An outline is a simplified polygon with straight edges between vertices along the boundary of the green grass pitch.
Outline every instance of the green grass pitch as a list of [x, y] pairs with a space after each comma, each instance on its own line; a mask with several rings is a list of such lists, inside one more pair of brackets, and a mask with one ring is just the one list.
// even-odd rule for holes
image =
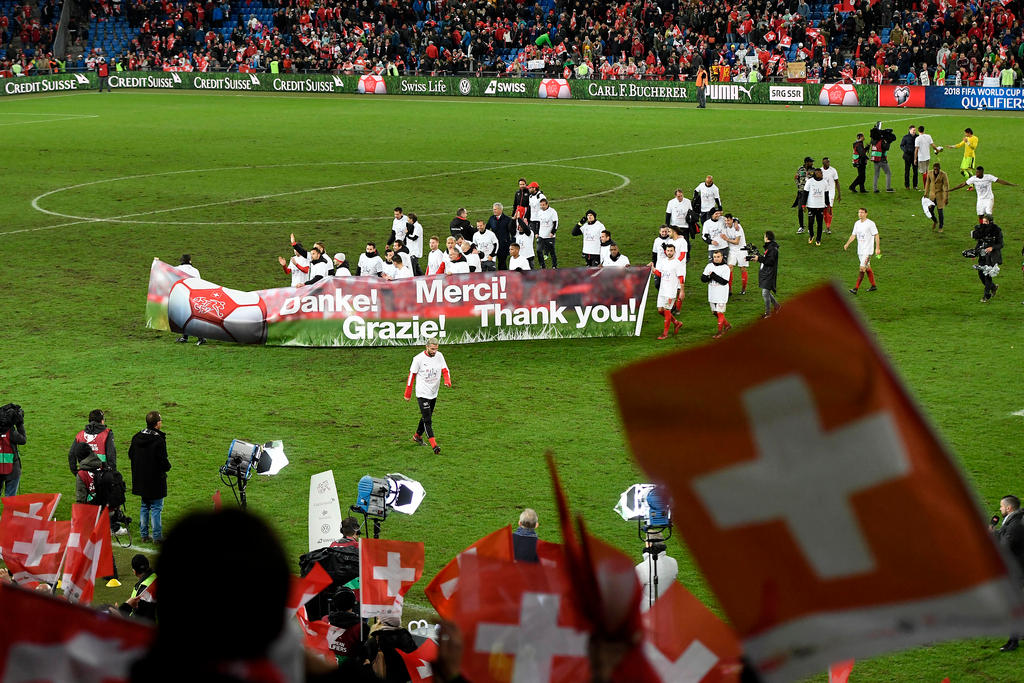
[[[29, 442], [23, 449], [22, 492], [59, 491], [65, 495], [59, 515], [67, 519], [74, 489], [65, 454], [90, 409], [106, 408], [126, 471], [128, 441], [150, 409], [162, 410], [172, 462], [164, 522], [169, 525], [191, 508], [209, 506], [230, 440], [284, 440], [292, 465], [275, 478], [251, 483], [249, 507], [271, 521], [294, 558], [305, 550], [309, 475], [332, 468], [343, 502], [353, 497], [359, 476], [399, 471], [424, 483], [428, 495], [416, 516], [389, 518], [385, 537], [427, 542], [427, 571], [410, 596], [407, 615], [429, 616], [421, 587], [455, 553], [486, 532], [515, 521], [522, 506], [539, 510], [542, 538], [559, 539], [543, 451], [554, 450], [572, 503], [601, 537], [640, 557], [636, 529], [611, 511], [619, 492], [644, 477], [631, 462], [607, 379], [607, 372], [633, 360], [709, 342], [713, 329], [704, 287], [690, 277], [680, 337], [657, 343], [660, 324], [649, 301], [642, 337], [447, 346], [455, 388], [441, 393], [435, 420], [443, 456], [411, 444], [416, 408], [401, 399], [412, 348], [323, 349], [251, 348], [213, 342], [201, 349], [143, 327], [148, 272], [153, 256], [170, 262], [189, 251], [205, 279], [242, 290], [285, 285], [275, 256], [288, 254], [288, 233], [355, 257], [368, 239], [384, 242], [395, 204], [418, 214], [427, 234], [443, 235], [456, 206], [468, 206], [471, 220], [488, 215], [492, 201], [510, 204], [518, 176], [538, 180], [562, 218], [557, 247], [562, 266], [581, 266], [579, 238], [570, 237], [570, 224], [592, 207], [633, 262], [643, 264], [675, 186], [691, 191], [710, 172], [722, 190], [725, 208], [741, 217], [749, 240], [773, 228], [781, 241], [781, 298], [832, 277], [851, 287], [857, 257], [840, 249], [862, 204], [879, 225], [884, 259], [878, 262], [879, 292], [858, 295], [856, 303], [928, 416], [951, 445], [983, 504], [993, 510], [1002, 494], [1020, 491], [1021, 339], [1024, 290], [1017, 268], [1024, 200], [1020, 188], [995, 187], [995, 209], [1007, 239], [999, 296], [981, 305], [981, 284], [960, 251], [972, 244], [973, 194], [953, 193], [944, 235], [932, 234], [916, 193], [902, 189], [902, 162], [892, 154], [896, 194], [849, 194], [851, 140], [881, 118], [901, 135], [908, 123], [925, 123], [938, 144], [954, 144], [968, 125], [980, 136], [979, 159], [988, 171], [1014, 182], [1024, 181], [1017, 145], [1022, 118], [1002, 113], [715, 106], [705, 110], [669, 104], [116, 92], [0, 100], [0, 252], [0, 400], [24, 405]], [[857, 680], [1020, 680], [1020, 655], [1000, 655], [996, 638], [941, 645], [857, 664]], [[844, 188], [831, 235], [817, 248], [796, 235], [793, 172], [805, 156], [831, 156]], [[709, 605], [714, 602], [679, 537], [669, 541], [684, 583]], [[727, 314], [738, 328], [754, 323], [762, 310], [754, 271], [749, 296], [734, 297]], [[959, 150], [938, 157], [957, 183]], [[731, 359], [753, 372], [769, 358]], [[100, 589], [97, 601], [122, 599], [122, 591]], [[679, 392], [701, 391], [680, 376]]]

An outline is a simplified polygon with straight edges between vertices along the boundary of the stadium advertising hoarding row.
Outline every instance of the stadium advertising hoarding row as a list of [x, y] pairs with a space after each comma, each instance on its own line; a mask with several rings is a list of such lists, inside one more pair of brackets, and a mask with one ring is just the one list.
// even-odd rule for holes
[[878, 91], [878, 104], [885, 107], [961, 109], [966, 110], [1008, 110], [1019, 111], [1024, 110], [1024, 88], [1001, 87], [945, 86], [881, 85]]
[[[278, 92], [331, 94], [354, 93], [373, 95], [409, 95], [639, 101], [697, 102], [697, 92], [692, 82], [666, 81], [630, 81], [568, 80], [560, 78], [502, 78], [351, 75], [177, 72], [113, 72], [107, 80], [112, 89], [186, 89], [237, 92]], [[823, 84], [714, 83], [708, 86], [707, 97], [710, 102], [846, 105], [874, 106], [878, 98], [874, 86]], [[97, 88], [97, 79], [93, 73], [34, 77], [4, 80], [2, 92], [7, 95]]]
[[520, 272], [509, 271], [409, 278], [391, 281], [370, 277], [332, 277], [304, 287], [287, 287], [246, 292], [232, 290], [189, 275], [155, 258], [151, 268], [146, 314], [146, 327], [237, 343], [316, 347], [417, 345], [434, 336], [449, 344], [512, 340], [573, 338], [640, 335], [651, 268], [605, 269], [574, 268]]

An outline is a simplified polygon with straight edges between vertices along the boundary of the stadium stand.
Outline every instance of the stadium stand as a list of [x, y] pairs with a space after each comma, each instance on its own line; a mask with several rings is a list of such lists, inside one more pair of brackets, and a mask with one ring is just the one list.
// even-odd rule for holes
[[[601, 2], [596, 0], [472, 0], [465, 2], [380, 0], [357, 2], [350, 0], [232, 0], [201, 2], [197, 0], [91, 0], [73, 12], [68, 67], [90, 69], [101, 54], [121, 69], [207, 70], [403, 74], [463, 73], [604, 78], [686, 79], [700, 62], [708, 66], [712, 81], [786, 79], [790, 62], [804, 62], [809, 80], [949, 84], [989, 84], [1008, 68], [1019, 85], [1023, 43], [1019, 20], [1021, 0], [994, 3], [900, 0], [843, 0], [839, 5], [826, 0], [754, 0], [734, 5], [688, 1]], [[56, 0], [38, 0], [37, 7], [0, 0], [5, 21], [3, 54], [24, 73], [41, 69], [31, 61], [51, 41], [60, 7]]]

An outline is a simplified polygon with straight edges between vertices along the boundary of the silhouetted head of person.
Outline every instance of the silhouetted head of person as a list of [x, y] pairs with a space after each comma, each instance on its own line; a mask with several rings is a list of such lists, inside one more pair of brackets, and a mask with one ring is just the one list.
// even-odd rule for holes
[[257, 517], [236, 509], [226, 509], [222, 511], [194, 513], [179, 521], [166, 537], [157, 562], [159, 613], [158, 630], [150, 656], [158, 661], [190, 659], [193, 665], [265, 657], [284, 627], [285, 611], [290, 585], [290, 574], [282, 546], [267, 524]]

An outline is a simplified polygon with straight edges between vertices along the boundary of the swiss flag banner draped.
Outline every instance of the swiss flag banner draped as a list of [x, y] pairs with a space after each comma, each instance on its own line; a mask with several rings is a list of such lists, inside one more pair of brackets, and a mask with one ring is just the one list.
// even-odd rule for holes
[[735, 633], [679, 583], [673, 583], [643, 616], [645, 638], [643, 646], [645, 658], [663, 683], [677, 683], [681, 681], [726, 683], [739, 680], [741, 669], [741, 645]]
[[70, 521], [47, 521], [30, 516], [15, 516], [13, 512], [0, 517], [0, 553], [14, 581], [20, 584], [39, 582], [52, 584], [57, 581], [60, 564], [67, 544], [70, 531]]
[[453, 559], [430, 581], [425, 590], [426, 596], [442, 618], [448, 620], [452, 618], [452, 604], [459, 580], [461, 559], [464, 555], [473, 554], [493, 559], [509, 561], [513, 560], [512, 532], [510, 526], [506, 526], [483, 537], [473, 543]]
[[[721, 342], [625, 367], [612, 377], [633, 454], [653, 480], [669, 485], [674, 501], [673, 518], [743, 642], [745, 653], [767, 681], [791, 680], [824, 671], [831, 663], [957, 637], [1019, 630], [1024, 605], [997, 547], [982, 523], [982, 516], [944, 445], [935, 435], [841, 294], [827, 285], [793, 299], [781, 313]], [[723, 357], [771, 359], [755, 372], [721, 363]], [[679, 394], [678, 377], [683, 373], [701, 391]], [[668, 401], [680, 408], [675, 418], [665, 421], [663, 407]], [[729, 429], [722, 429], [722, 416], [729, 416]]]
[[68, 542], [67, 553], [61, 578], [64, 595], [69, 601], [87, 604], [92, 600], [97, 577], [108, 576], [113, 573], [113, 559], [111, 543], [109, 513], [108, 508], [76, 503], [72, 507], [71, 533]]
[[587, 658], [588, 624], [574, 601], [570, 588], [562, 571], [532, 563], [503, 562], [467, 554], [463, 558], [455, 607], [454, 619], [462, 634], [464, 646], [462, 666], [464, 676], [475, 683], [575, 682], [589, 680], [589, 663]]
[[44, 494], [26, 494], [15, 496], [3, 497], [0, 501], [3, 506], [3, 515], [18, 517], [27, 517], [38, 520], [47, 521], [51, 520], [61, 497], [61, 493]]
[[130, 664], [143, 654], [152, 637], [153, 630], [144, 624], [101, 613], [36, 592], [0, 585], [0, 662], [0, 680], [7, 682], [62, 683], [69, 681], [101, 681], [105, 683], [127, 682]]
[[359, 538], [361, 616], [365, 618], [377, 616], [401, 616], [405, 592], [421, 577], [425, 560], [423, 543], [376, 539]]

